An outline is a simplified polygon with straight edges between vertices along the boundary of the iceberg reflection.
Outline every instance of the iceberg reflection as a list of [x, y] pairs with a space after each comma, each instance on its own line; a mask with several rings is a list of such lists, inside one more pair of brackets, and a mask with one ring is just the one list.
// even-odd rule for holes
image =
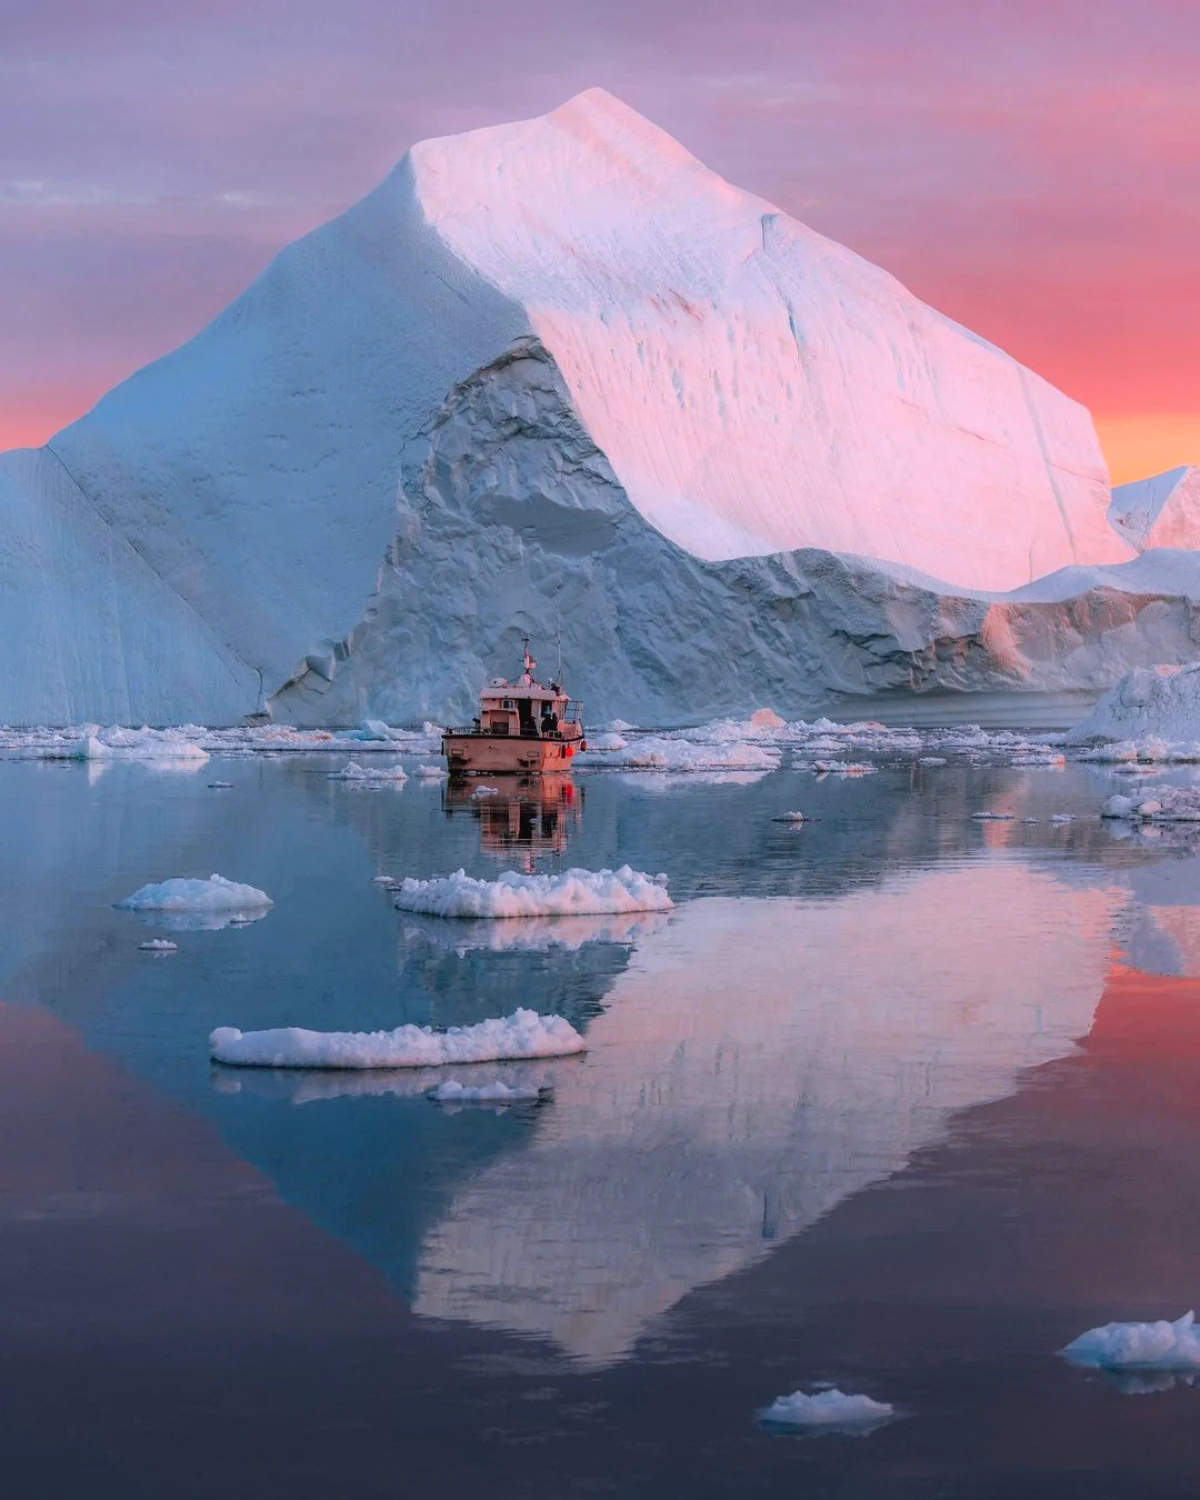
[[1075, 889], [1017, 861], [992, 861], [905, 877], [837, 901], [702, 899], [686, 904], [638, 949], [587, 1032], [589, 1053], [556, 1081], [555, 1108], [540, 1116], [524, 1148], [495, 1160], [460, 1187], [421, 1247], [413, 1307], [421, 1313], [549, 1336], [581, 1360], [601, 1365], [624, 1356], [650, 1322], [693, 1288], [747, 1267], [855, 1192], [902, 1169], [914, 1151], [939, 1137], [951, 1112], [1011, 1093], [1022, 1070], [1064, 1055], [1088, 1032], [1103, 985], [1115, 891]]

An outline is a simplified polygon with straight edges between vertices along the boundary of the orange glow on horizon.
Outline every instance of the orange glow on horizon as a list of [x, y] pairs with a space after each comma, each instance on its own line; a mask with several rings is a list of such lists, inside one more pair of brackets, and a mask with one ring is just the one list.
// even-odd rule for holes
[[1183, 465], [1200, 464], [1200, 413], [1150, 413], [1096, 414], [1094, 420], [1114, 486], [1146, 477]]

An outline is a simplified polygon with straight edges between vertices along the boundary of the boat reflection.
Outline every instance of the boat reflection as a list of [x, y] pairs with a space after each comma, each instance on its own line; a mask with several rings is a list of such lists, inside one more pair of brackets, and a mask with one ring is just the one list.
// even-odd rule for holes
[[543, 775], [519, 778], [510, 777], [451, 779], [443, 790], [443, 807], [448, 815], [472, 815], [480, 825], [481, 846], [484, 852], [512, 864], [514, 854], [529, 871], [538, 856], [563, 854], [572, 833], [582, 824], [583, 792], [567, 775]]

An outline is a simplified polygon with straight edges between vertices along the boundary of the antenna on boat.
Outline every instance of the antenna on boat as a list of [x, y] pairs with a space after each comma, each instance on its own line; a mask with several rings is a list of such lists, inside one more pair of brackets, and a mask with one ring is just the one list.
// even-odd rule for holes
[[532, 680], [532, 674], [537, 665], [535, 660], [530, 653], [530, 637], [526, 634], [523, 638], [523, 672], [530, 681]]

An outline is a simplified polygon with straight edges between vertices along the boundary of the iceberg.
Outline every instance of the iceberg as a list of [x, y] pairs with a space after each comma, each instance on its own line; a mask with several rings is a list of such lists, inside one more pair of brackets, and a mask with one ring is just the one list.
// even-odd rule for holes
[[1109, 510], [1110, 523], [1139, 553], [1157, 548], [1200, 549], [1200, 466], [1183, 466], [1142, 480], [1114, 487]]
[[272, 899], [264, 892], [252, 886], [231, 881], [214, 873], [206, 880], [187, 878], [175, 878], [159, 883], [146, 884], [117, 904], [119, 908], [139, 912], [192, 913], [209, 913], [250, 912], [273, 905]]
[[1061, 1352], [1074, 1364], [1087, 1368], [1119, 1369], [1200, 1370], [1200, 1337], [1194, 1325], [1194, 1312], [1190, 1311], [1175, 1321], [1135, 1322], [1115, 1322], [1088, 1330], [1077, 1338]]
[[778, 1398], [758, 1416], [763, 1424], [831, 1431], [842, 1429], [864, 1429], [880, 1425], [896, 1416], [895, 1409], [891, 1404], [877, 1401], [863, 1394], [849, 1395], [836, 1388], [830, 1388], [811, 1395], [800, 1391]]
[[1101, 740], [1091, 758], [1106, 760], [1194, 761], [1200, 758], [1200, 662], [1183, 665], [1157, 665], [1129, 670], [1095, 705], [1090, 713], [1067, 734], [1067, 742], [1078, 746]]
[[395, 889], [396, 909], [450, 918], [489, 918], [582, 917], [611, 914], [670, 911], [673, 907], [664, 875], [650, 876], [624, 865], [618, 869], [595, 872], [574, 868], [557, 875], [528, 875], [507, 871], [493, 881], [470, 877], [461, 869], [446, 877], [427, 879], [405, 878]]
[[528, 631], [560, 644], [590, 714], [666, 726], [767, 701], [821, 711], [847, 695], [1106, 689], [1126, 667], [1189, 657], [1200, 560], [1177, 549], [1138, 553], [1107, 521], [1108, 478], [1089, 413], [1008, 355], [921, 302], [884, 271], [716, 175], [665, 133], [603, 90], [591, 89], [543, 117], [418, 144], [362, 202], [284, 250], [239, 298], [185, 346], [133, 375], [40, 449], [0, 454], [0, 623], [12, 668], [0, 680], [0, 722], [61, 725], [79, 718], [164, 724], [191, 716], [227, 726], [260, 714], [294, 725], [386, 725], [472, 713], [474, 692]]
[[385, 767], [362, 767], [351, 760], [339, 771], [328, 773], [327, 779], [357, 782], [392, 783], [400, 784], [408, 780], [407, 774], [399, 764]]
[[294, 1027], [245, 1032], [228, 1026], [215, 1029], [209, 1038], [210, 1052], [214, 1061], [245, 1067], [351, 1069], [406, 1068], [565, 1056], [585, 1051], [584, 1039], [563, 1016], [542, 1016], [521, 1007], [513, 1015], [438, 1032], [408, 1023], [388, 1032], [321, 1032]]

